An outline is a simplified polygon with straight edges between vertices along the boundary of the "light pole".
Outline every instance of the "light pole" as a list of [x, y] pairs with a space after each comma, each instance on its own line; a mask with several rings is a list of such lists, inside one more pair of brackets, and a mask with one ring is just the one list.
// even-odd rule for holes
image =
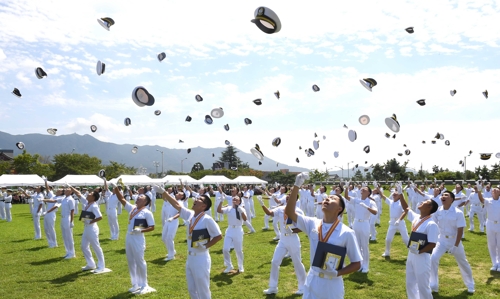
[[350, 175], [349, 170], [350, 172], [350, 166], [349, 168], [350, 163], [355, 163], [352, 161], [347, 163], [348, 165], [348, 170], [347, 168], [348, 172], [348, 181], [350, 179]]
[[464, 161], [463, 165], [464, 169], [464, 184], [466, 180], [466, 161], [467, 157], [471, 156], [472, 152], [471, 150], [467, 156], [464, 156]]
[[343, 178], [343, 174], [344, 168], [343, 167], [335, 166], [334, 167], [340, 168], [342, 171], [342, 180]]
[[75, 148], [73, 148], [71, 153], [72, 155], [75, 150]]
[[158, 170], [159, 162], [157, 161], [153, 161], [153, 164], [156, 168], [156, 172], [158, 178]]
[[183, 161], [187, 159], [188, 158], [185, 158], [181, 160], [181, 173], [183, 173]]
[[162, 156], [162, 176], [164, 172], [164, 152], [158, 149], [156, 151], [160, 152]]

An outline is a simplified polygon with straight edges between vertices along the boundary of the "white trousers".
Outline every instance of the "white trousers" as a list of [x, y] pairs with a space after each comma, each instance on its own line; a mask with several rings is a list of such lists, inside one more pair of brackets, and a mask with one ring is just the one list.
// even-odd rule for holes
[[304, 293], [302, 299], [343, 299], [345, 294], [344, 287], [343, 278], [341, 277], [330, 279], [321, 278], [312, 274], [313, 269], [310, 269], [307, 275], [304, 287]]
[[369, 264], [370, 254], [369, 249], [370, 227], [368, 219], [363, 222], [359, 222], [358, 219], [354, 219], [353, 228], [355, 232], [356, 237], [361, 253], [363, 259], [361, 268], [364, 270], [369, 270]]
[[492, 263], [493, 266], [498, 267], [500, 266], [500, 224], [495, 224], [490, 221], [487, 221], [486, 229], [487, 235], [487, 240], [488, 248], [490, 256]]
[[110, 229], [111, 240], [112, 239], [118, 239], [119, 235], [119, 227], [116, 210], [112, 210], [114, 211], [108, 211], [107, 218], [108, 218], [108, 222]]
[[189, 294], [191, 299], [211, 299], [210, 284], [210, 279], [211, 259], [208, 251], [202, 253], [196, 253], [196, 256], [188, 255], [186, 263], [186, 274], [188, 289]]
[[5, 204], [5, 208], [6, 218], [7, 222], [11, 222], [12, 221], [12, 217], [11, 212], [12, 205], [11, 203], [7, 203]]
[[433, 298], [430, 286], [431, 259], [431, 255], [427, 253], [415, 254], [408, 252], [408, 255], [406, 265], [406, 287], [407, 295], [408, 299], [433, 299]]
[[247, 199], [245, 199], [244, 202], [245, 213], [247, 217], [247, 221], [250, 223], [251, 223], [251, 219], [253, 214], [252, 214], [249, 200]]
[[142, 287], [148, 286], [147, 277], [147, 265], [144, 256], [146, 246], [145, 243], [145, 238], [143, 234], [137, 235], [133, 235], [127, 234], [126, 239], [126, 253], [131, 281], [133, 286], [137, 286]]
[[254, 218], [256, 216], [255, 207], [254, 201], [253, 197], [250, 197], [249, 202], [251, 210], [251, 214], [252, 216], [250, 217]]
[[474, 222], [474, 215], [477, 215], [477, 217], [479, 221], [479, 227], [480, 231], [484, 231], [485, 215], [485, 214], [482, 208], [478, 209], [476, 207], [472, 207], [469, 214], [470, 230], [474, 230], [475, 227]]
[[[223, 221], [224, 219], [224, 214], [216, 212], [216, 218], [215, 216], [216, 221]], [[220, 200], [222, 199], [218, 198], [215, 203], [215, 207], [218, 207], [220, 202], [222, 201]]]
[[308, 202], [306, 207], [306, 211], [305, 209], [306, 216], [310, 217], [314, 217], [315, 215], [315, 207], [316, 207], [314, 203], [315, 202]]
[[275, 249], [271, 263], [271, 270], [269, 284], [269, 288], [277, 288], [278, 284], [279, 272], [280, 266], [287, 252], [291, 255], [292, 261], [294, 265], [295, 275], [297, 276], [298, 284], [298, 289], [303, 290], [306, 278], [305, 268], [302, 262], [301, 257], [301, 246], [299, 236], [295, 234], [289, 236], [282, 236]]
[[61, 222], [61, 231], [63, 239], [66, 252], [66, 255], [72, 256], [76, 255], [75, 254], [73, 235], [73, 230], [70, 226], [70, 217], [68, 216], [66, 217], [62, 217]]
[[377, 215], [375, 215], [371, 214], [370, 217], [370, 222], [369, 220], [370, 226], [370, 236], [372, 239], [376, 239], [377, 233], [375, 225], [378, 219], [378, 212]]
[[79, 202], [80, 204], [79, 200], [75, 200], [74, 209], [74, 215], [78, 215], [79, 213]]
[[153, 214], [156, 210], [156, 198], [151, 198], [151, 204], [150, 209]]
[[348, 222], [348, 226], [351, 227], [352, 227], [355, 217], [355, 209], [353, 205], [354, 204], [347, 204]]
[[376, 217], [377, 220], [376, 221], [377, 224], [380, 224], [380, 218], [382, 214], [383, 204], [382, 206], [382, 201], [378, 201], [377, 203], [376, 201], [378, 211]]
[[[439, 289], [439, 280], [438, 271], [440, 259], [443, 255], [453, 247], [455, 242], [455, 235], [451, 238], [447, 239], [442, 236], [438, 238], [436, 246], [433, 250], [431, 257], [431, 266], [430, 285], [431, 289]], [[462, 242], [460, 242], [459, 246], [453, 254], [458, 265], [464, 282], [467, 288], [470, 288], [474, 289], [474, 281], [472, 275], [472, 271], [470, 266], [466, 258], [464, 248]]]
[[162, 240], [166, 247], [167, 251], [167, 256], [168, 258], [172, 258], [174, 257], [176, 252], [175, 249], [174, 241], [176, 233], [178, 229], [179, 218], [178, 218], [176, 219], [175, 219], [170, 222], [167, 221], [163, 223], [162, 234]]
[[[280, 238], [280, 232], [278, 226], [278, 221], [273, 221], [273, 227], [276, 237]], [[269, 219], [273, 217], [271, 216], [265, 215], [264, 218], [264, 222], [265, 228], [269, 228]]]
[[48, 243], [49, 247], [56, 247], [57, 245], [57, 241], [55, 227], [56, 216], [55, 211], [52, 212], [44, 216], [44, 230]]
[[397, 231], [401, 234], [402, 240], [403, 244], [404, 243], [405, 247], [408, 246], [409, 238], [409, 236], [405, 225], [405, 221], [401, 221], [398, 225], [394, 225], [394, 220], [391, 220], [387, 232], [385, 242], [385, 253], [386, 255], [390, 255], [390, 250], [392, 242]]
[[99, 228], [96, 223], [89, 225], [85, 225], [84, 230], [82, 235], [81, 248], [82, 251], [88, 266], [91, 267], [95, 267], [96, 265], [91, 253], [90, 246], [91, 246], [95, 253], [98, 261], [97, 266], [98, 269], [105, 269], [105, 262], [103, 252], [99, 242]]
[[6, 219], [5, 208], [5, 203], [4, 201], [0, 201], [0, 218], [1, 220], [5, 220]]
[[118, 203], [117, 210], [117, 215], [121, 215], [122, 214], [123, 206], [121, 203]]
[[35, 235], [35, 239], [41, 239], [41, 234], [40, 219], [41, 213], [36, 213], [36, 211], [33, 211], [32, 215], [33, 219], [34, 229]]
[[231, 259], [230, 252], [231, 247], [233, 247], [237, 258], [238, 265], [238, 269], [244, 269], [243, 262], [244, 262], [243, 249], [243, 235], [244, 233], [242, 227], [228, 227], [224, 239], [223, 251], [224, 261], [225, 265], [232, 268], [233, 266]]

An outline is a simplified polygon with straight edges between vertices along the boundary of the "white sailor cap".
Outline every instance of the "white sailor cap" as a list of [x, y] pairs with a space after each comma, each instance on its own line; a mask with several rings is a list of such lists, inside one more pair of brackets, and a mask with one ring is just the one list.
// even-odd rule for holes
[[270, 34], [276, 33], [280, 31], [281, 27], [281, 23], [276, 13], [270, 9], [266, 7], [258, 7], [253, 14], [255, 19], [251, 20], [259, 29], [265, 33]]

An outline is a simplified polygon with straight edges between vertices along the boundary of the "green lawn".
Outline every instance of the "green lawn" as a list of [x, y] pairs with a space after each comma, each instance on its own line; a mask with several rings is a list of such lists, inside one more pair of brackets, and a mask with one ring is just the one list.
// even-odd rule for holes
[[[121, 235], [120, 241], [110, 241], [109, 229], [106, 217], [99, 223], [101, 245], [104, 251], [107, 267], [114, 271], [109, 274], [95, 275], [79, 270], [85, 263], [80, 247], [83, 224], [75, 222], [74, 236], [77, 259], [63, 260], [65, 252], [60, 231], [59, 214], [56, 226], [59, 248], [48, 249], [45, 238], [35, 242], [31, 217], [27, 205], [13, 205], [13, 222], [0, 221], [0, 251], [2, 255], [1, 263], [0, 298], [66, 298], [70, 297], [83, 298], [125, 298], [135, 296], [126, 292], [131, 286], [125, 254], [124, 229], [127, 223], [126, 212], [119, 216]], [[263, 212], [256, 201], [258, 212], [257, 217], [252, 221], [258, 233], [244, 236], [245, 272], [242, 274], [223, 275], [222, 240], [211, 251], [212, 264], [211, 277], [212, 298], [265, 298], [261, 291], [267, 288], [271, 261], [276, 242], [271, 241], [275, 234], [271, 231], [261, 231], [263, 224]], [[346, 298], [405, 298], [405, 264], [407, 252], [398, 234], [394, 239], [390, 259], [383, 258], [385, 233], [388, 225], [388, 209], [384, 203], [381, 226], [377, 228], [379, 241], [370, 243], [371, 257], [370, 274], [354, 273], [344, 278], [346, 290]], [[185, 262], [187, 249], [185, 240], [186, 226], [180, 226], [176, 238], [176, 259], [167, 263], [163, 261], [167, 252], [161, 240], [160, 209], [154, 214], [158, 224], [155, 230], [147, 235], [146, 259], [148, 263], [148, 274], [149, 284], [158, 291], [143, 297], [174, 298], [189, 298], [185, 276]], [[467, 231], [464, 244], [476, 283], [476, 293], [473, 298], [498, 298], [500, 291], [500, 272], [490, 273], [490, 260], [486, 243], [486, 235]], [[440, 292], [433, 298], [469, 298], [456, 264], [451, 256], [445, 255], [441, 261], [440, 274]], [[291, 260], [285, 259], [281, 268], [278, 295], [270, 298], [301, 298], [292, 294], [296, 291], [297, 284]], [[309, 266], [309, 249], [307, 237], [301, 233], [303, 260], [307, 270]], [[223, 235], [227, 224], [225, 222], [220, 224]], [[238, 265], [233, 252], [233, 265]]]

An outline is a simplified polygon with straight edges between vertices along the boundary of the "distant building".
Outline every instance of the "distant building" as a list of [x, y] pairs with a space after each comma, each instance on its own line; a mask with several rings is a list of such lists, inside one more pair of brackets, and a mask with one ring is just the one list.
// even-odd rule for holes
[[13, 152], [13, 150], [7, 149], [0, 149], [0, 161], [12, 161], [14, 157]]

